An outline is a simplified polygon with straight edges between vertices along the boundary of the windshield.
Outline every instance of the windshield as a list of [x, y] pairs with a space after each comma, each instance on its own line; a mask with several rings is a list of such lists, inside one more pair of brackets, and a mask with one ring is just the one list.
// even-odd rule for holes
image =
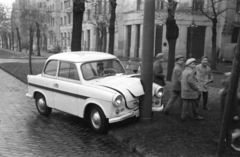
[[121, 74], [125, 73], [125, 71], [121, 64], [118, 60], [103, 60], [101, 61], [96, 61], [84, 63], [81, 67], [83, 76], [85, 80], [89, 80], [93, 79], [98, 78], [109, 76], [118, 75], [116, 74]]

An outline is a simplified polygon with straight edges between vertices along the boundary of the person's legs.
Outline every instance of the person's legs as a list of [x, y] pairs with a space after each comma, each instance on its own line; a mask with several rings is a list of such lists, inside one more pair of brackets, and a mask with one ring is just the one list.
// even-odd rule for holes
[[171, 96], [169, 100], [168, 101], [167, 105], [165, 107], [164, 111], [166, 114], [170, 114], [169, 113], [173, 105], [176, 101], [179, 96], [180, 98], [180, 92], [174, 91], [172, 91], [171, 94]]
[[193, 113], [195, 119], [200, 120], [204, 119], [202, 118], [204, 117], [199, 116], [198, 111], [198, 101], [199, 103], [198, 99], [193, 99], [191, 100]]
[[189, 100], [187, 99], [182, 99], [183, 103], [182, 107], [181, 118], [182, 121], [185, 121], [185, 119], [188, 107], [189, 103]]
[[208, 106], [207, 108], [208, 98], [208, 92], [202, 92], [203, 96], [203, 109], [209, 110]]

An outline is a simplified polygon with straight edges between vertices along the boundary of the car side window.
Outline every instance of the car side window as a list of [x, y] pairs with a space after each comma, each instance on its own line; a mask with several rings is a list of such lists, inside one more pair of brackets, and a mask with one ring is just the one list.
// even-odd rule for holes
[[55, 76], [56, 75], [58, 62], [57, 60], [53, 60], [48, 62], [44, 71], [44, 74], [52, 76]]
[[79, 80], [79, 77], [77, 69], [75, 65], [71, 63], [61, 62], [60, 65], [59, 72], [58, 76], [60, 77], [72, 79], [77, 80]]

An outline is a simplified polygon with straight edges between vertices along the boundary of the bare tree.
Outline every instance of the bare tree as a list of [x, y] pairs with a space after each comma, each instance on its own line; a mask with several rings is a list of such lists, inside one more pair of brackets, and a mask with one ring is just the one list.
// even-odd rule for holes
[[116, 7], [117, 5], [116, 0], [110, 0], [110, 4], [111, 8], [110, 12], [111, 12], [110, 20], [109, 31], [109, 44], [108, 53], [110, 54], [114, 54], [114, 45], [115, 33], [115, 29], [116, 13]]
[[33, 53], [33, 39], [35, 30], [37, 29], [36, 24], [40, 19], [41, 21], [41, 15], [40, 11], [28, 4], [23, 4], [20, 14], [21, 27], [24, 29], [26, 29], [30, 32], [28, 32], [29, 38], [29, 73], [32, 74], [31, 54]]
[[[204, 2], [204, 0], [201, 0], [198, 5], [201, 5], [200, 9], [203, 15], [207, 17], [211, 22], [212, 20], [212, 45], [211, 62], [211, 68], [212, 70], [216, 70], [216, 57], [219, 57], [217, 56], [216, 55], [216, 51], [217, 43], [216, 45], [217, 39], [217, 30], [218, 18], [219, 16], [223, 16], [222, 14], [229, 9], [233, 9], [234, 7], [232, 6], [236, 6], [236, 1], [234, 0], [209, 0], [210, 3], [205, 5]], [[206, 7], [203, 7], [204, 6]]]
[[167, 80], [170, 81], [171, 81], [172, 73], [174, 66], [175, 56], [175, 52], [176, 42], [179, 35], [179, 29], [176, 23], [175, 16], [175, 11], [178, 4], [178, 3], [173, 0], [168, 0], [169, 4], [168, 9], [168, 17], [166, 23], [167, 28], [166, 37], [167, 40], [169, 45], [168, 62], [167, 76]]
[[3, 42], [2, 40], [3, 47], [7, 49], [11, 49], [11, 36], [9, 36], [9, 34], [11, 31], [10, 18], [8, 18], [8, 14], [9, 10], [7, 7], [0, 3], [0, 31], [1, 35]]

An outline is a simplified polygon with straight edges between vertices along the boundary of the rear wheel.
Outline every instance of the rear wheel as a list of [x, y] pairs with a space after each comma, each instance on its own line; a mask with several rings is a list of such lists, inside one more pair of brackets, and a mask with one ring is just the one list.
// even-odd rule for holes
[[42, 94], [38, 93], [35, 98], [35, 101], [37, 109], [40, 114], [45, 116], [49, 116], [51, 114], [52, 108], [49, 108], [47, 105], [46, 99], [45, 98]]
[[95, 106], [91, 106], [89, 113], [89, 121], [92, 128], [95, 132], [101, 133], [105, 133], [108, 129], [109, 124], [107, 119], [101, 108], [99, 106], [93, 105]]

